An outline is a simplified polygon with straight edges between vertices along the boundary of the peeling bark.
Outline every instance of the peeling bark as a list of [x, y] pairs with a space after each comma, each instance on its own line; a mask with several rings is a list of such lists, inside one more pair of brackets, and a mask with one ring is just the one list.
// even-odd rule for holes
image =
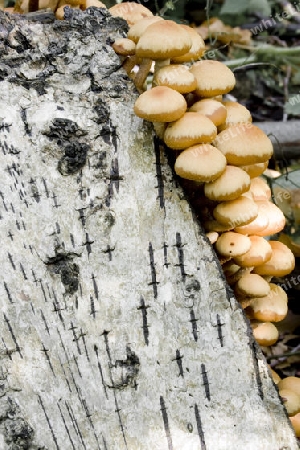
[[153, 139], [151, 129], [132, 113], [136, 93], [110, 46], [114, 37], [124, 35], [126, 29], [124, 21], [110, 17], [106, 11], [92, 8], [84, 12], [67, 10], [67, 20], [58, 22], [48, 13], [23, 17], [0, 14], [1, 56], [0, 72], [1, 262], [1, 340], [0, 448], [4, 450], [97, 450], [158, 450], [297, 449], [296, 440], [261, 353], [255, 344], [242, 311], [225, 282], [218, 262], [175, 179], [163, 150]]

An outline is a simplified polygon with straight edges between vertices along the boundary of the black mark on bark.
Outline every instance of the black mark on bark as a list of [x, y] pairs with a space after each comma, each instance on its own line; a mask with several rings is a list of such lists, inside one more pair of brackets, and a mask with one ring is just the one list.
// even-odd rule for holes
[[92, 251], [91, 245], [95, 242], [91, 240], [90, 239], [88, 233], [86, 233], [86, 241], [81, 245], [86, 246], [86, 248], [88, 255], [89, 256]]
[[198, 336], [197, 321], [200, 319], [196, 319], [195, 314], [193, 309], [191, 309], [190, 312], [190, 321], [192, 325], [192, 332], [194, 340], [196, 341], [198, 340]]
[[94, 274], [92, 274], [92, 278], [94, 291], [95, 296], [98, 301], [98, 287], [96, 282], [96, 278], [95, 278]]
[[54, 376], [55, 376], [55, 373], [53, 367], [51, 363], [50, 358], [48, 353], [50, 350], [45, 347], [43, 343], [43, 347], [41, 351], [44, 353], [50, 368]]
[[220, 342], [221, 347], [225, 346], [224, 345], [224, 338], [222, 332], [222, 326], [225, 325], [225, 324], [221, 322], [219, 314], [217, 314], [217, 324], [218, 338]]
[[65, 401], [65, 405], [70, 418], [75, 432], [79, 437], [84, 449], [86, 450], [86, 448], [81, 431], [80, 430], [75, 416], [73, 411], [71, 407], [68, 403], [69, 402]]
[[184, 282], [186, 277], [184, 265], [184, 257], [183, 246], [181, 238], [181, 235], [178, 231], [176, 234], [176, 246], [178, 254], [178, 261], [179, 261], [178, 265], [180, 268], [182, 279]]
[[173, 361], [175, 360], [177, 363], [179, 370], [179, 376], [180, 376], [184, 377], [183, 370], [183, 365], [182, 363], [183, 355], [180, 354], [180, 350], [177, 349], [176, 352], [176, 357]]
[[201, 372], [203, 383], [204, 388], [206, 397], [210, 402], [210, 394], [209, 383], [207, 374], [205, 366], [205, 364], [201, 364]]
[[94, 350], [97, 358], [97, 362], [98, 368], [100, 374], [101, 380], [104, 390], [106, 398], [108, 399], [107, 391], [105, 381], [104, 383], [104, 378], [102, 368], [99, 357], [98, 350], [98, 348], [95, 344], [94, 346]]
[[169, 450], [173, 450], [172, 438], [171, 437], [168, 419], [167, 410], [165, 406], [164, 398], [161, 395], [160, 397], [160, 403], [164, 426], [165, 431], [167, 439], [168, 444], [168, 448]]
[[61, 408], [59, 402], [57, 403], [60, 413], [60, 415], [62, 419], [64, 426], [70, 441], [73, 449], [76, 450], [76, 446], [75, 448], [73, 441], [71, 437], [70, 432], [67, 425], [66, 421]]
[[205, 442], [204, 433], [202, 426], [201, 420], [197, 404], [195, 404], [194, 408], [195, 416], [197, 427], [198, 434], [200, 439], [201, 449], [202, 450], [206, 450], [206, 446]]
[[168, 247], [167, 243], [164, 243], [163, 249], [164, 253], [164, 266], [168, 268], [168, 266], [171, 264], [169, 263], [168, 262], [168, 253], [167, 251]]
[[60, 449], [58, 445], [57, 439], [54, 433], [54, 431], [49, 418], [42, 400], [39, 394], [38, 395], [38, 400], [45, 416], [46, 420], [52, 436], [54, 442], [57, 450], [61, 450]]
[[16, 337], [14, 333], [11, 325], [9, 321], [9, 320], [5, 314], [4, 315], [4, 319], [7, 325], [9, 331], [11, 335], [11, 336], [16, 348], [16, 350], [19, 354], [22, 359], [24, 359], [23, 358], [20, 347], [18, 344]]
[[153, 286], [153, 290], [154, 297], [156, 300], [158, 292], [157, 291], [157, 285], [159, 284], [156, 279], [156, 272], [154, 258], [154, 252], [151, 241], [150, 243], [149, 241], [149, 247], [148, 247], [150, 262], [151, 275], [152, 281], [148, 284]]
[[149, 328], [147, 320], [147, 308], [149, 308], [149, 307], [147, 304], [146, 306], [143, 298], [141, 298], [140, 301], [140, 305], [137, 309], [142, 311], [142, 316], [143, 326], [142, 324], [144, 339], [147, 346], [149, 345]]
[[3, 285], [4, 283], [4, 287], [7, 294], [8, 298], [10, 302], [10, 303], [14, 303], [13, 302], [10, 292], [6, 283], [4, 281]]

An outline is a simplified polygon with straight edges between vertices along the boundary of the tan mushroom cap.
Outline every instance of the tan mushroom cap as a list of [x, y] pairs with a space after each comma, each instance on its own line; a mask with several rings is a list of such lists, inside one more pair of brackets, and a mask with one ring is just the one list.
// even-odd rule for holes
[[248, 190], [250, 186], [250, 178], [248, 174], [244, 171], [238, 167], [227, 165], [225, 171], [218, 179], [211, 183], [207, 183], [204, 188], [205, 196], [211, 200], [220, 201], [224, 201], [233, 200], [237, 198], [242, 194]]
[[240, 168], [247, 172], [249, 175], [251, 179], [259, 176], [267, 169], [268, 165], [268, 161], [266, 161], [262, 163], [256, 163], [248, 165], [241, 165]]
[[165, 66], [156, 71], [153, 78], [153, 86], [167, 86], [183, 94], [191, 92], [195, 89], [196, 85], [196, 80], [189, 70], [187, 66], [182, 65], [174, 64]]
[[269, 221], [268, 226], [255, 234], [262, 236], [270, 236], [279, 232], [282, 231], [286, 223], [286, 219], [282, 211], [273, 203], [269, 201], [257, 201], [256, 203], [258, 204], [260, 209], [262, 210], [264, 215], [268, 217]]
[[120, 39], [116, 39], [112, 46], [114, 50], [117, 54], [122, 56], [133, 55], [135, 54], [135, 43], [131, 40], [127, 38], [118, 38]]
[[198, 112], [206, 116], [217, 126], [218, 126], [225, 122], [227, 113], [227, 111], [220, 101], [213, 99], [203, 99], [196, 102], [189, 108], [189, 111], [194, 112]]
[[251, 325], [253, 332], [254, 337], [258, 344], [266, 347], [274, 345], [277, 341], [279, 336], [279, 334], [278, 330], [274, 324], [270, 322], [264, 322], [260, 323], [252, 323]]
[[259, 235], [257, 236], [265, 235], [269, 235], [269, 233], [265, 234], [264, 233], [264, 232], [267, 228], [269, 224], [269, 218], [267, 210], [265, 206], [264, 202], [256, 202], [256, 203], [258, 207], [258, 214], [256, 218], [252, 221], [246, 225], [237, 227], [236, 226], [234, 230], [242, 234], [251, 235]]
[[194, 29], [189, 26], [183, 24], [179, 24], [183, 29], [187, 31], [190, 36], [192, 43], [192, 45], [188, 52], [181, 56], [175, 57], [172, 58], [172, 62], [177, 63], [182, 63], [187, 62], [194, 61], [200, 58], [205, 52], [205, 43], [203, 39]]
[[213, 231], [206, 233], [206, 237], [207, 237], [211, 244], [214, 244], [217, 240], [219, 236], [219, 234], [217, 232]]
[[132, 40], [134, 43], [138, 42], [141, 36], [149, 26], [158, 21], [164, 20], [163, 19], [163, 18], [159, 16], [152, 16], [148, 17], [145, 17], [137, 22], [129, 28], [127, 35], [128, 39]]
[[247, 252], [251, 248], [251, 243], [250, 239], [246, 236], [233, 232], [229, 231], [224, 233], [219, 236], [216, 242], [215, 247], [218, 254], [224, 257], [230, 257], [239, 256]]
[[165, 60], [173, 57], [182, 55], [188, 51], [192, 47], [192, 42], [188, 32], [186, 31], [175, 22], [168, 20], [161, 20], [163, 21], [158, 21], [150, 25], [141, 36], [136, 47], [136, 56], [144, 58], [149, 58], [155, 60]]
[[200, 143], [209, 143], [213, 141], [217, 133], [216, 127], [210, 119], [200, 113], [186, 112], [181, 118], [174, 122], [168, 124], [164, 134], [164, 142], [169, 148], [180, 150], [194, 145]]
[[270, 283], [270, 291], [268, 295], [264, 297], [256, 298], [252, 298], [250, 305], [246, 308], [246, 312], [249, 313], [251, 318], [261, 321], [266, 322], [278, 322], [282, 320], [286, 317], [288, 309], [287, 299], [287, 295], [285, 291], [279, 286], [273, 283]]
[[290, 419], [292, 426], [293, 426], [296, 437], [300, 438], [300, 413], [298, 413], [290, 417]]
[[263, 297], [269, 294], [270, 290], [270, 286], [268, 282], [264, 278], [259, 275], [251, 273], [247, 273], [239, 279], [234, 287], [234, 291], [237, 297]]
[[185, 112], [188, 107], [184, 98], [181, 94], [170, 88], [163, 86], [157, 86], [141, 94], [136, 101], [134, 107], [134, 111], [137, 116], [144, 119], [155, 122], [170, 122], [178, 120]]
[[201, 97], [214, 97], [214, 96], [227, 93], [232, 90], [235, 85], [235, 78], [233, 72], [224, 64], [218, 61], [212, 60], [203, 60], [197, 62], [193, 64], [190, 70], [193, 74], [197, 80], [197, 88], [195, 91], [196, 94]]
[[284, 389], [288, 389], [293, 391], [300, 395], [300, 378], [298, 377], [292, 376], [288, 376], [280, 381], [278, 385], [279, 390]]
[[278, 241], [268, 241], [269, 244], [272, 250], [272, 254], [270, 259], [259, 266], [255, 267], [254, 272], [261, 275], [267, 275], [279, 277], [282, 277], [289, 274], [294, 270], [295, 266], [295, 258], [293, 254], [289, 248], [284, 244]]
[[216, 220], [222, 224], [229, 226], [233, 228], [237, 226], [245, 225], [253, 220], [257, 217], [258, 213], [258, 208], [255, 202], [249, 198], [242, 195], [234, 200], [226, 201], [219, 204], [215, 207], [213, 211], [213, 215]]
[[208, 231], [214, 231], [220, 233], [226, 232], [231, 230], [233, 227], [221, 224], [217, 221], [214, 219], [207, 219], [209, 220], [205, 220], [203, 224], [205, 230]]
[[293, 416], [299, 413], [300, 411], [300, 396], [296, 393], [295, 392], [288, 389], [281, 389], [280, 391], [279, 389], [279, 394], [282, 399], [287, 412], [289, 416]]
[[243, 255], [235, 258], [234, 259], [237, 264], [243, 267], [259, 266], [271, 259], [272, 253], [272, 248], [267, 240], [262, 237], [256, 236], [249, 236], [251, 243], [251, 247], [249, 251]]
[[232, 125], [234, 125], [240, 123], [251, 123], [252, 121], [252, 117], [250, 112], [246, 107], [239, 103], [234, 101], [223, 101], [223, 105], [224, 105], [227, 111], [226, 121], [222, 124], [220, 125], [219, 130], [220, 131], [221, 131], [227, 128]]
[[233, 125], [218, 134], [214, 143], [219, 150], [225, 155], [229, 164], [240, 166], [263, 162], [269, 160], [273, 152], [272, 142], [262, 130], [256, 126], [250, 123], [243, 123], [241, 124]]
[[250, 185], [250, 192], [252, 192], [254, 201], [269, 200], [270, 200], [271, 196], [271, 190], [268, 184], [263, 178], [259, 177], [254, 177], [256, 178], [252, 178]]
[[180, 177], [196, 181], [205, 182], [214, 180], [223, 173], [226, 167], [226, 159], [223, 154], [210, 144], [199, 144], [185, 149], [177, 158], [175, 164], [175, 171]]
[[147, 8], [140, 4], [133, 2], [124, 2], [115, 5], [110, 8], [109, 9], [110, 14], [115, 17], [121, 17], [126, 20], [129, 25], [132, 25], [145, 17], [153, 16], [153, 13]]

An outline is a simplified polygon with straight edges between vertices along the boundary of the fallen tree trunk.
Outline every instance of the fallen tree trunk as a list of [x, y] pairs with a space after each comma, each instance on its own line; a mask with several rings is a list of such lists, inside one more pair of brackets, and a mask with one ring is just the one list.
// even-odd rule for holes
[[224, 281], [218, 261], [175, 180], [162, 149], [153, 141], [151, 130], [132, 114], [136, 93], [110, 46], [111, 40], [125, 32], [125, 22], [111, 18], [105, 10], [89, 9], [84, 13], [69, 9], [66, 21], [54, 22], [51, 15], [43, 15], [43, 23], [1, 13], [0, 112], [1, 166], [1, 345], [0, 448], [6, 450], [29, 449], [148, 450], [297, 449], [296, 440], [261, 353], [255, 344], [243, 313]]
[[293, 121], [281, 122], [261, 122], [255, 123], [258, 127], [262, 129], [270, 138], [273, 144], [274, 148], [274, 158], [278, 161], [282, 160], [299, 159], [300, 157], [300, 140], [299, 131], [300, 121], [292, 120]]

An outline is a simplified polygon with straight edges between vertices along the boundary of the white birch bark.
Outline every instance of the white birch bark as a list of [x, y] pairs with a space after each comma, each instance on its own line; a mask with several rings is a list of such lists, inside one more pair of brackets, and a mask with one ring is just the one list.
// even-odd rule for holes
[[243, 313], [226, 285], [216, 258], [173, 175], [162, 149], [153, 143], [151, 129], [132, 114], [136, 94], [131, 82], [126, 78], [110, 45], [110, 40], [124, 32], [124, 22], [110, 18], [105, 11], [92, 9], [84, 13], [77, 11], [69, 12], [67, 21], [55, 22], [46, 14], [41, 23], [0, 14], [1, 52], [0, 77], [1, 256], [0, 425], [0, 448], [4, 450], [225, 450], [230, 449], [295, 450], [298, 445], [261, 353], [255, 345]]

